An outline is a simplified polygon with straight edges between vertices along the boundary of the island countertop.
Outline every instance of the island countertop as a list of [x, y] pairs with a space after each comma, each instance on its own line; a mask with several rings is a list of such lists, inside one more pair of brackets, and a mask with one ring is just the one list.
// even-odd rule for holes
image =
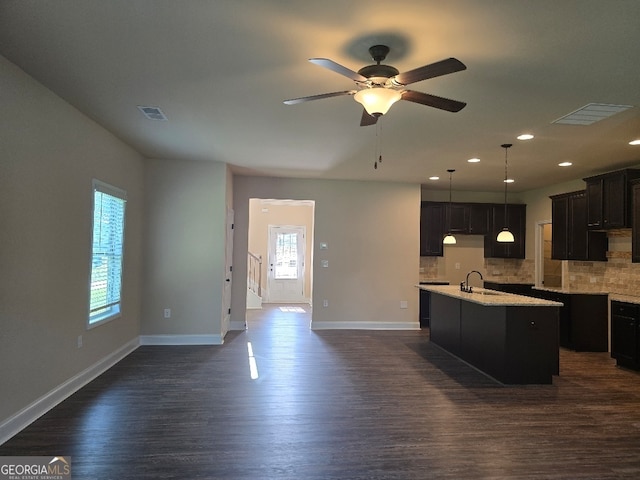
[[486, 306], [530, 306], [534, 307], [539, 306], [545, 307], [552, 306], [562, 307], [563, 303], [520, 295], [513, 294], [492, 290], [477, 287], [473, 287], [473, 292], [471, 293], [461, 291], [459, 285], [452, 286], [430, 285], [416, 285], [417, 288], [428, 291], [480, 304]]

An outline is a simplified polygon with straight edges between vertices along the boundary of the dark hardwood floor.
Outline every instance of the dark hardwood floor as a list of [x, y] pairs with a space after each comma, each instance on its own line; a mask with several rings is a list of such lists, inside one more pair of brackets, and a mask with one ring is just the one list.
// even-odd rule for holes
[[[247, 331], [229, 333], [224, 346], [142, 347], [3, 445], [0, 455], [71, 455], [74, 479], [441, 479], [538, 479], [542, 478], [599, 479], [640, 478], [640, 374], [617, 368], [607, 353], [578, 353], [561, 350], [561, 375], [547, 386], [503, 387], [428, 342], [428, 331], [309, 331], [310, 313], [283, 312], [274, 305], [260, 312], [250, 311]], [[259, 377], [253, 381], [250, 376], [247, 342], [251, 342]]]

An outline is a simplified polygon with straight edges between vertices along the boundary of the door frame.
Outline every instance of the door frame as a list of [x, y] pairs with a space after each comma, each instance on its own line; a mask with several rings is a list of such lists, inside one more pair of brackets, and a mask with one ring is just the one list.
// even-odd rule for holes
[[[307, 234], [305, 225], [275, 225], [269, 224], [267, 228], [267, 269], [266, 273], [267, 277], [265, 293], [265, 303], [283, 302], [286, 303], [308, 303], [309, 299], [305, 295], [305, 290], [306, 284], [305, 280], [306, 268], [306, 236]], [[298, 249], [297, 256], [299, 260], [298, 265], [298, 280], [300, 288], [300, 296], [293, 300], [289, 300], [274, 298], [273, 291], [273, 270], [272, 265], [274, 262], [273, 256], [275, 251], [275, 245], [273, 245], [273, 238], [277, 234], [276, 229], [288, 230], [292, 230], [300, 232], [301, 236], [298, 240]]]

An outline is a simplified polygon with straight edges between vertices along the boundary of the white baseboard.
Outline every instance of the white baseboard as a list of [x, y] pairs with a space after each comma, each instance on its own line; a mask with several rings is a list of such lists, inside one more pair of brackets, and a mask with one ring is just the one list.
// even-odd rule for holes
[[47, 412], [116, 364], [139, 347], [139, 341], [138, 336], [122, 347], [55, 388], [0, 424], [0, 445], [4, 443]]
[[150, 345], [223, 345], [223, 340], [221, 335], [140, 335], [140, 344], [145, 346]]
[[242, 331], [246, 330], [246, 321], [230, 321], [229, 331]]
[[311, 330], [349, 329], [354, 330], [419, 330], [420, 328], [419, 322], [316, 322], [311, 321]]

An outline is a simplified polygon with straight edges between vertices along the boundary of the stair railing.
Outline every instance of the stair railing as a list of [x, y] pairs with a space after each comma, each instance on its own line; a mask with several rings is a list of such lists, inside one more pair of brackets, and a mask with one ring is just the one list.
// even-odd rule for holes
[[261, 298], [262, 294], [262, 288], [261, 284], [262, 276], [262, 259], [260, 255], [256, 255], [248, 251], [248, 278], [247, 282], [248, 288]]

